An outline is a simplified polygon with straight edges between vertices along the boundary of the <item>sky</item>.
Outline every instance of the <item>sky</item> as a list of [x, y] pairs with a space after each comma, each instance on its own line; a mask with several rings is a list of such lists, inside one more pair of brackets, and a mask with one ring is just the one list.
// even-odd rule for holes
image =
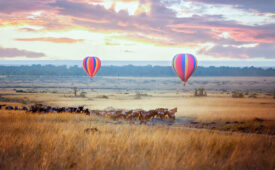
[[97, 56], [103, 60], [141, 60], [156, 61], [165, 60], [170, 61], [177, 53], [190, 53], [196, 56], [198, 60], [229, 61], [275, 61], [275, 0], [269, 0], [181, 0], [74, 0], [0, 0], [0, 60], [80, 60], [87, 56]]

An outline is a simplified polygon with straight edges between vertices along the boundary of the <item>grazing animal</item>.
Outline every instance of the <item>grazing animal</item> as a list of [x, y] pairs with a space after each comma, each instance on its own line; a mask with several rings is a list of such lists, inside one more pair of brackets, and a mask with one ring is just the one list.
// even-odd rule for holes
[[44, 105], [40, 104], [36, 104], [33, 106], [37, 108], [37, 109], [42, 107]]
[[40, 108], [44, 105], [41, 104], [36, 104], [31, 106], [29, 111], [33, 113], [39, 112], [43, 110]]
[[1, 104], [0, 107], [0, 109], [5, 106], [7, 106], [5, 104]]
[[91, 110], [91, 114], [100, 115], [100, 111], [98, 110]]
[[29, 112], [36, 113], [36, 112], [45, 113], [47, 112], [46, 107], [41, 104], [34, 104], [36, 105], [32, 105], [29, 110]]
[[132, 112], [133, 118], [133, 119], [137, 119], [138, 118], [139, 120], [141, 110], [135, 110]]
[[70, 107], [66, 109], [66, 112], [68, 112], [72, 113], [73, 112], [73, 108], [71, 107]]
[[113, 115], [113, 119], [116, 119], [114, 120], [119, 119], [125, 119], [126, 117], [126, 112], [125, 112], [121, 110], [119, 110], [115, 111], [115, 113]]
[[92, 128], [86, 128], [84, 131], [84, 133], [88, 134], [98, 132], [100, 131], [95, 127]]
[[28, 111], [28, 108], [25, 106], [23, 106], [22, 110]]
[[104, 117], [105, 117], [107, 116], [107, 112], [103, 111], [96, 111], [96, 114], [97, 112], [99, 116], [100, 115]]
[[73, 112], [76, 112], [77, 108], [73, 107], [75, 108], [72, 108]]
[[176, 108], [169, 110], [167, 114], [168, 118], [173, 119], [171, 120], [175, 120], [175, 113], [177, 112], [177, 108]]
[[139, 114], [138, 118], [140, 122], [140, 124], [144, 123], [145, 115], [146, 113], [144, 111], [140, 111]]
[[157, 117], [158, 113], [158, 111], [154, 110], [149, 110], [150, 113], [152, 118], [153, 118]]
[[62, 108], [57, 108], [57, 113], [65, 112], [66, 111], [65, 107], [60, 107]]
[[126, 111], [126, 119], [131, 120], [133, 119], [133, 110], [129, 110], [131, 111]]
[[[25, 106], [20, 109], [20, 110], [23, 110], [34, 113], [38, 112], [39, 113], [59, 113], [63, 112], [78, 113], [83, 113], [87, 115], [93, 114], [109, 118], [116, 120], [118, 119], [133, 120], [139, 120], [141, 124], [142, 123], [145, 123], [150, 120], [158, 117], [162, 120], [167, 119], [165, 118], [175, 120], [175, 113], [177, 112], [177, 108], [172, 108], [174, 109], [169, 110], [165, 108], [160, 108], [153, 110], [146, 111], [141, 109], [133, 110], [107, 110], [109, 111], [94, 110], [84, 109], [84, 106], [80, 106], [76, 108], [74, 107], [53, 107], [45, 105], [39, 104], [34, 104], [36, 105], [31, 105], [29, 109]], [[19, 110], [19, 109], [18, 107], [6, 106], [5, 109], [8, 110]], [[0, 109], [4, 106], [6, 105], [0, 105]]]
[[121, 116], [123, 119], [127, 119], [127, 112], [123, 110], [121, 112]]
[[90, 113], [89, 109], [85, 109], [84, 112], [86, 115], [90, 115]]
[[35, 113], [37, 111], [35, 107], [34, 106], [30, 106], [29, 112]]
[[11, 106], [8, 106], [4, 109], [8, 110], [12, 110], [15, 109]]
[[152, 112], [148, 111], [147, 113], [147, 111], [143, 111], [142, 113], [141, 111], [142, 119], [146, 121], [150, 120], [153, 116]]
[[157, 114], [157, 115], [162, 121], [165, 117], [165, 112], [164, 114], [165, 110], [164, 108], [158, 108], [157, 110], [156, 108]]
[[44, 107], [40, 107], [39, 109], [38, 107], [38, 112], [42, 113], [46, 113], [46, 109]]
[[76, 112], [78, 113], [82, 113], [84, 108], [85, 107], [81, 106], [77, 108]]

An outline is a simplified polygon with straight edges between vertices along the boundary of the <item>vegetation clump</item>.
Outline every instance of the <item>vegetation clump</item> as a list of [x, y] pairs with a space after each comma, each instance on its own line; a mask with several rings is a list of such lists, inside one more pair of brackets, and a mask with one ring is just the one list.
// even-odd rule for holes
[[232, 98], [243, 98], [244, 96], [243, 92], [239, 91], [233, 91], [232, 94]]
[[106, 95], [100, 95], [96, 96], [96, 98], [108, 99], [110, 98]]
[[85, 98], [87, 93], [85, 92], [81, 92], [80, 95], [80, 97]]
[[198, 97], [199, 96], [207, 96], [206, 90], [203, 88], [198, 88], [200, 89], [195, 89], [194, 96]]
[[257, 94], [255, 93], [251, 94], [250, 93], [249, 98], [257, 98]]

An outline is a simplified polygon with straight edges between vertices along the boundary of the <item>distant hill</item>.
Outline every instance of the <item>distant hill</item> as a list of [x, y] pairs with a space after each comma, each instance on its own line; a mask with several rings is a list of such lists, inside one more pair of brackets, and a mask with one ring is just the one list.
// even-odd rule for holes
[[[82, 76], [86, 75], [85, 71], [81, 67], [75, 66], [68, 67], [64, 65], [65, 66], [43, 65], [33, 65], [29, 66], [0, 66], [0, 75], [42, 75], [65, 76]], [[127, 65], [125, 66], [102, 66], [96, 76], [124, 76], [145, 77], [172, 77], [176, 75], [170, 66], [150, 66], [152, 65], [142, 66]], [[275, 76], [275, 68], [266, 68], [266, 69], [254, 67], [212, 67], [214, 66], [206, 67], [201, 67], [199, 66], [193, 76]]]
[[[223, 60], [225, 61], [219, 60], [198, 60], [199, 66], [206, 67], [213, 66], [220, 67], [224, 66], [233, 67], [249, 67], [251, 66], [264, 68], [268, 68], [270, 67], [275, 68], [275, 60], [256, 60], [258, 61], [252, 60]], [[69, 67], [72, 66], [76, 65], [80, 67], [82, 66], [82, 60], [0, 60], [0, 65], [7, 66], [14, 66], [27, 65], [29, 66], [37, 64], [43, 65], [53, 65], [58, 66], [65, 65]], [[171, 66], [171, 61], [167, 60], [160, 61], [146, 60], [148, 61], [141, 60], [137, 61], [117, 60], [102, 60], [102, 66], [125, 66], [127, 65], [144, 66], [150, 65], [155, 66]]]

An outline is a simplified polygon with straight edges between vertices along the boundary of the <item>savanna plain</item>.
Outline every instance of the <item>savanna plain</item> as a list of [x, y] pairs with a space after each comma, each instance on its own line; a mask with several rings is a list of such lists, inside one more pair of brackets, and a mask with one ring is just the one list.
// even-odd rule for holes
[[[98, 77], [92, 81], [79, 77], [58, 77], [50, 79], [46, 77], [6, 77], [2, 76], [0, 84], [0, 105], [24, 107], [39, 103], [46, 105], [59, 107], [80, 106], [90, 109], [107, 110], [124, 109], [128, 110], [137, 109], [149, 110], [159, 108], [177, 108], [176, 120], [167, 122], [159, 120], [145, 122], [141, 124], [139, 121], [115, 120], [91, 114], [92, 115], [65, 113], [49, 113], [45, 114], [39, 113], [31, 113], [21, 110], [0, 110], [0, 169], [275, 169], [275, 103], [274, 90], [275, 78], [271, 77], [221, 77], [203, 78], [195, 77], [185, 86], [175, 78], [124, 78]], [[194, 90], [202, 87], [207, 94], [202, 96], [194, 96]], [[85, 132], [86, 128], [95, 128], [95, 131]]]

